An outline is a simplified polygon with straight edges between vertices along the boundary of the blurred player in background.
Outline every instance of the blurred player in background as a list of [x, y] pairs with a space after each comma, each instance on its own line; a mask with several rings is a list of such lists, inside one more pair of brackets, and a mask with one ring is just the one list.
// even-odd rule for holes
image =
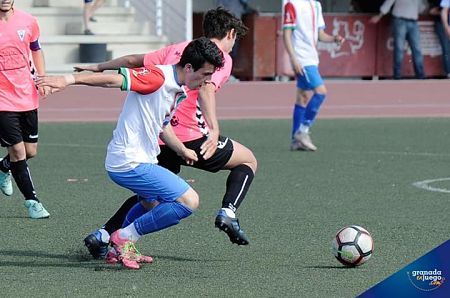
[[405, 41], [407, 40], [412, 52], [412, 56], [414, 64], [415, 74], [417, 79], [425, 79], [424, 62], [423, 56], [421, 51], [420, 38], [420, 29], [418, 23], [419, 14], [424, 11], [426, 7], [423, 0], [385, 0], [380, 8], [379, 14], [372, 17], [370, 21], [375, 24], [379, 22], [383, 16], [387, 14], [392, 10], [392, 31], [394, 47], [393, 58], [393, 75], [394, 79], [401, 79], [402, 67], [405, 49]]
[[[216, 172], [220, 170], [230, 170], [226, 185], [226, 190], [222, 202], [222, 206], [215, 220], [216, 227], [226, 232], [232, 242], [243, 246], [250, 242], [241, 227], [235, 213], [244, 199], [256, 172], [257, 162], [251, 150], [235, 141], [220, 135], [219, 126], [216, 114], [215, 92], [219, 90], [227, 80], [230, 75], [232, 67], [232, 61], [229, 55], [236, 39], [246, 34], [247, 30], [242, 21], [223, 8], [218, 8], [209, 11], [205, 14], [203, 28], [205, 36], [214, 41], [223, 52], [225, 60], [224, 67], [216, 71], [209, 82], [205, 84], [198, 90], [188, 90], [188, 98], [178, 109], [171, 121], [174, 130], [177, 136], [187, 148], [194, 150], [200, 159], [192, 165], [187, 164], [172, 150], [161, 142], [161, 153], [158, 157], [159, 164], [175, 173], [180, 173], [180, 166], [191, 166], [210, 172]], [[106, 256], [110, 234], [121, 227], [124, 221], [128, 222], [153, 206], [139, 204], [140, 198], [135, 196], [128, 199], [110, 220], [102, 228], [87, 236], [85, 242], [91, 254], [97, 259]], [[137, 67], [155, 64], [163, 64], [176, 63], [179, 59], [179, 55], [189, 42], [184, 42], [144, 55], [130, 55], [97, 65], [77, 68], [81, 70], [102, 71], [108, 69], [116, 69], [122, 66]]]
[[[310, 136], [310, 129], [326, 96], [327, 92], [318, 68], [319, 60], [319, 54], [316, 46], [318, 41], [327, 42], [334, 42], [340, 44], [345, 40], [339, 35], [332, 36], [324, 32], [325, 24], [322, 13], [322, 8], [319, 1], [305, 0], [292, 0], [285, 4], [283, 12], [284, 16], [283, 21], [283, 37], [284, 43], [297, 79], [297, 91], [293, 114], [293, 123], [291, 135], [291, 150], [297, 150], [316, 151], [317, 147], [312, 142]], [[313, 90], [313, 97], [308, 97], [307, 90]]]
[[442, 0], [440, 4], [441, 8], [442, 8], [441, 12], [441, 16], [442, 22], [444, 26], [447, 36], [448, 39], [450, 39], [450, 10], [449, 12], [450, 6], [450, 0]]
[[434, 26], [436, 34], [438, 37], [442, 50], [442, 58], [443, 68], [447, 77], [450, 78], [450, 40], [447, 35], [445, 31], [445, 27], [443, 21], [441, 17], [441, 8], [440, 4], [441, 0], [428, 0], [429, 8], [429, 13], [432, 17], [434, 21]]
[[89, 24], [91, 22], [97, 22], [97, 21], [94, 17], [95, 12], [104, 4], [104, 0], [84, 0], [83, 14], [84, 34], [87, 35], [91, 35], [95, 34], [91, 31]]
[[46, 96], [49, 88], [44, 87], [36, 88], [31, 72], [30, 61], [31, 57], [38, 75], [45, 75], [45, 63], [39, 40], [40, 31], [36, 19], [28, 13], [15, 9], [13, 0], [0, 0], [0, 116], [0, 144], [8, 149], [8, 154], [0, 162], [0, 189], [6, 195], [11, 196], [13, 192], [11, 180], [11, 173], [25, 199], [25, 206], [30, 217], [36, 219], [49, 217], [49, 214], [37, 197], [28, 165], [27, 160], [36, 156], [38, 140], [38, 117], [39, 95]]
[[39, 86], [48, 86], [60, 90], [72, 84], [118, 88], [129, 91], [107, 150], [105, 166], [109, 176], [117, 184], [131, 191], [156, 207], [135, 218], [128, 224], [111, 235], [111, 243], [114, 249], [113, 257], [127, 268], [140, 269], [139, 262], [152, 262], [152, 258], [140, 255], [134, 246], [141, 236], [168, 228], [179, 223], [181, 219], [188, 217], [198, 208], [199, 198], [196, 192], [181, 178], [157, 164], [157, 157], [160, 151], [158, 140], [160, 133], [163, 140], [182, 158], [191, 163], [197, 160], [196, 152], [186, 148], [176, 137], [169, 123], [176, 109], [187, 96], [184, 85], [193, 90], [198, 88], [210, 80], [215, 70], [223, 66], [223, 54], [213, 41], [203, 37], [190, 42], [183, 51], [179, 62], [175, 65], [160, 65], [137, 69], [120, 68], [119, 74], [90, 73], [51, 77], [40, 77], [37, 82]]

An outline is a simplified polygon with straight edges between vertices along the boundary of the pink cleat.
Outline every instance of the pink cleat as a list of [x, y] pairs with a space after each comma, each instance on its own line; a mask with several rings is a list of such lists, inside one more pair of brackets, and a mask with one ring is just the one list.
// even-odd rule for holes
[[119, 262], [118, 258], [118, 254], [116, 252], [114, 248], [110, 249], [112, 250], [109, 250], [105, 258], [106, 263], [109, 264], [115, 264]]
[[153, 257], [149, 256], [147, 256], [140, 254], [138, 260], [138, 262], [143, 263], [153, 263], [153, 259], [154, 261]]
[[108, 253], [106, 257], [106, 262], [109, 264], [114, 264], [120, 262], [122, 263], [124, 267], [132, 269], [139, 269], [140, 267], [139, 263], [152, 263], [154, 259], [150, 256], [146, 256], [141, 254], [136, 248], [134, 242], [120, 237], [119, 230], [111, 234], [110, 242], [113, 247]]
[[118, 261], [121, 261], [124, 267], [132, 269], [139, 269], [140, 267], [137, 261], [137, 257], [136, 252], [135, 243], [127, 239], [121, 238], [119, 234], [120, 230], [118, 230], [112, 234], [110, 238], [110, 242], [113, 247], [117, 253], [117, 257]]

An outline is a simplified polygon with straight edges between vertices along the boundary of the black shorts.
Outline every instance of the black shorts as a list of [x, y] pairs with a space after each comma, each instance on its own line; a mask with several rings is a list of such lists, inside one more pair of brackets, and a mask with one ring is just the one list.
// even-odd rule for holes
[[32, 143], [38, 143], [38, 113], [36, 108], [35, 110], [22, 112], [12, 112], [0, 111], [0, 142], [2, 147], [10, 147], [17, 144], [21, 142]]
[[[233, 145], [231, 139], [223, 136], [219, 136], [217, 149], [213, 155], [208, 160], [204, 160], [200, 153], [201, 149], [200, 148], [202, 144], [206, 141], [207, 137], [206, 137], [183, 143], [187, 148], [195, 151], [198, 157], [198, 161], [193, 164], [192, 167], [215, 173], [216, 172], [224, 168], [224, 167], [230, 159], [233, 152]], [[181, 165], [188, 166], [185, 161], [166, 145], [162, 145], [160, 155], [158, 155], [158, 164], [174, 173], [179, 174]]]

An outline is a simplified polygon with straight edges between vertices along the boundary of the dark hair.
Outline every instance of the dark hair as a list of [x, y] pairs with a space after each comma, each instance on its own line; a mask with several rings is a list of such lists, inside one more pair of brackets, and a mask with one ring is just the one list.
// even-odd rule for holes
[[203, 23], [203, 30], [204, 36], [210, 38], [214, 38], [221, 39], [225, 37], [227, 33], [233, 29], [235, 30], [237, 35], [237, 40], [243, 36], [247, 33], [248, 29], [239, 18], [235, 17], [231, 12], [222, 7], [217, 7], [219, 8], [209, 10], [204, 16]]
[[192, 65], [195, 72], [200, 68], [207, 62], [213, 65], [216, 69], [223, 67], [224, 63], [223, 53], [214, 42], [209, 39], [205, 37], [201, 37], [190, 42], [186, 47], [183, 52], [180, 60], [178, 64], [183, 67], [188, 63]]

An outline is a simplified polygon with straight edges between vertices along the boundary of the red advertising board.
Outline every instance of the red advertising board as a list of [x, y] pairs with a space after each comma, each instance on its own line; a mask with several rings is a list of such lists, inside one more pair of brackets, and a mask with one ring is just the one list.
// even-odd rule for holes
[[[393, 72], [392, 39], [389, 17], [383, 18], [381, 22], [375, 25], [369, 22], [371, 15], [363, 14], [325, 14], [326, 32], [330, 34], [339, 34], [347, 40], [340, 46], [328, 43], [319, 43], [318, 47], [320, 56], [320, 72], [325, 77], [359, 77], [370, 76], [391, 77]], [[427, 17], [421, 17], [419, 24], [421, 32], [421, 42], [422, 52], [424, 56], [425, 70], [427, 76], [435, 76], [444, 75], [442, 64], [442, 50], [434, 30], [432, 18]], [[277, 42], [277, 51], [276, 68], [278, 76], [293, 76], [291, 65], [283, 43], [280, 18]], [[403, 77], [414, 76], [411, 52], [407, 46], [403, 66]]]
[[[375, 76], [376, 50], [376, 25], [369, 23], [370, 15], [352, 14], [353, 15], [344, 14], [328, 14], [324, 16], [326, 25], [325, 31], [330, 35], [339, 34], [345, 38], [345, 42], [340, 45], [333, 43], [325, 43], [319, 42], [318, 46], [320, 57], [320, 71], [323, 76], [344, 77], [352, 77]], [[284, 47], [282, 36], [280, 27], [278, 39], [277, 75], [293, 75], [289, 59]]]

